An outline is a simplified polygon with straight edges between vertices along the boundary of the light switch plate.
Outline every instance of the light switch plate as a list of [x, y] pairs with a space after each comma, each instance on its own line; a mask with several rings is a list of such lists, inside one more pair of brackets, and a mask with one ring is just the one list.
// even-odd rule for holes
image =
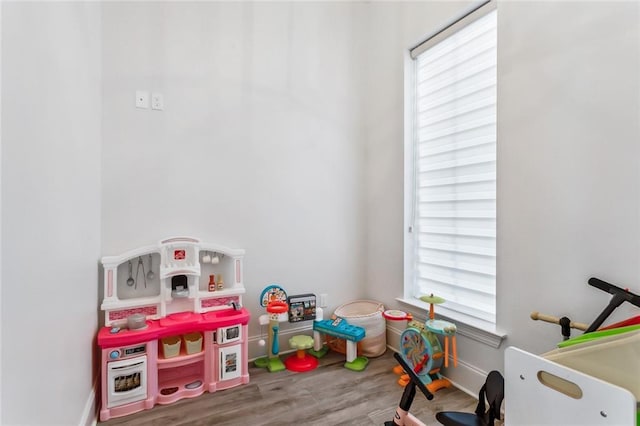
[[322, 309], [323, 308], [327, 307], [327, 301], [328, 295], [325, 293], [321, 294], [320, 293], [319, 301], [319, 305]]

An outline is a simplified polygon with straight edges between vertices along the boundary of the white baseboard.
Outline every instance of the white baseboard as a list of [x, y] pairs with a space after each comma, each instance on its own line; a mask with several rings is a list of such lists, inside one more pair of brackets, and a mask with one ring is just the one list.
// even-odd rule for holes
[[96, 379], [93, 384], [93, 386], [87, 399], [79, 424], [79, 426], [97, 426], [97, 403], [96, 398], [97, 392], [96, 392], [99, 381]]
[[[479, 391], [482, 386], [485, 382], [488, 373], [480, 370], [474, 366], [465, 362], [458, 357], [457, 363], [457, 367], [453, 367], [453, 358], [450, 356], [448, 369], [443, 368], [441, 372], [442, 376], [448, 379], [457, 388], [477, 399]], [[404, 329], [400, 329], [387, 325], [387, 346], [398, 353], [400, 346], [400, 337]]]

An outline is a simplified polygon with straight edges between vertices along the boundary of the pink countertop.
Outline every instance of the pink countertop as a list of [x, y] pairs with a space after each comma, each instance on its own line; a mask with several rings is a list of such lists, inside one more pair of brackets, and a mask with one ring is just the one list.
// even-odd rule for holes
[[175, 335], [198, 331], [208, 331], [239, 324], [244, 325], [248, 324], [250, 317], [250, 312], [244, 308], [236, 310], [232, 308], [204, 313], [183, 312], [172, 314], [157, 320], [146, 320], [147, 327], [139, 330], [131, 330], [124, 328], [112, 334], [112, 327], [102, 327], [98, 334], [98, 344], [102, 349], [132, 345]]

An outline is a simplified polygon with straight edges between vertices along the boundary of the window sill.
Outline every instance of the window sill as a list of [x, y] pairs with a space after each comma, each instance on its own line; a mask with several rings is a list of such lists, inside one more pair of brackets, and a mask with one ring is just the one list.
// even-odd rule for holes
[[[436, 308], [436, 317], [453, 322], [456, 326], [456, 333], [487, 345], [493, 348], [499, 348], [502, 342], [507, 336], [505, 333], [497, 329], [495, 325], [490, 323], [455, 312], [449, 310], [443, 307]], [[429, 304], [416, 300], [412, 300], [401, 298], [395, 299], [403, 304], [415, 309], [419, 309], [424, 315], [424, 317], [414, 315], [418, 321], [426, 321], [429, 309]]]

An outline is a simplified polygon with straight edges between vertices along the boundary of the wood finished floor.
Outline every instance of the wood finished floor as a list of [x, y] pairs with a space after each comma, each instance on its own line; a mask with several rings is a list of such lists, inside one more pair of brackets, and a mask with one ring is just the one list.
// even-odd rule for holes
[[[251, 362], [249, 384], [213, 393], [204, 393], [196, 398], [184, 399], [170, 405], [156, 405], [153, 409], [99, 423], [100, 426], [131, 425], [141, 426], [214, 425], [227, 426], [236, 425], [381, 425], [392, 418], [403, 389], [396, 383], [397, 377], [391, 370], [396, 364], [390, 349], [382, 357], [372, 358], [364, 371], [356, 372], [343, 368], [345, 356], [330, 351], [320, 362], [320, 366], [311, 372], [299, 373], [287, 371], [271, 373], [265, 369], [255, 368]], [[435, 416], [436, 411], [449, 410], [473, 412], [477, 403], [476, 399], [452, 387], [438, 391], [432, 401], [427, 401], [419, 391], [410, 411], [428, 425], [436, 425]], [[281, 355], [282, 360], [289, 355]]]

